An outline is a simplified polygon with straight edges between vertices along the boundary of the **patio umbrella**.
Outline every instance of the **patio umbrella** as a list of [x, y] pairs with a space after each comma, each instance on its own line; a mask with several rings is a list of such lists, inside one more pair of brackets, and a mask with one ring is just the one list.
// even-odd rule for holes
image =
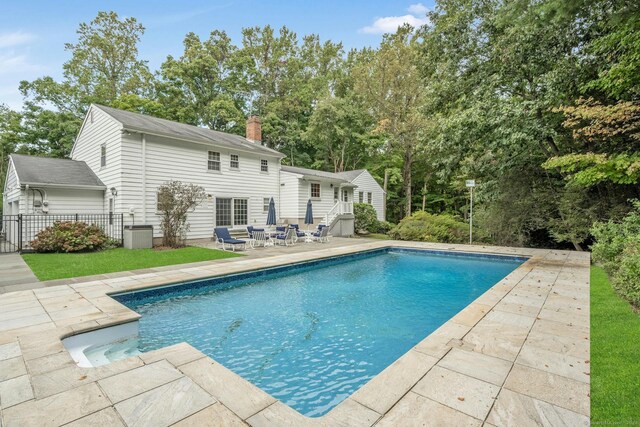
[[310, 198], [307, 203], [305, 216], [304, 223], [307, 225], [313, 224], [314, 220], [313, 218], [312, 203]]
[[273, 197], [270, 200], [268, 210], [266, 225], [276, 225], [276, 216], [275, 203]]

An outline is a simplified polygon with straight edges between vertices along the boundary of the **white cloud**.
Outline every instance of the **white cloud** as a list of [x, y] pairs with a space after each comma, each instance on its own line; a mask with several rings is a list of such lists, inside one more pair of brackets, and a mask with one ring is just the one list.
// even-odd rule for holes
[[421, 3], [416, 3], [418, 4], [413, 4], [408, 7], [407, 11], [413, 15], [420, 16], [424, 16], [429, 10], [428, 8]]
[[4, 33], [0, 34], [0, 48], [5, 48], [12, 47], [28, 43], [36, 38], [34, 34], [21, 31], [15, 31], [17, 32]]
[[374, 34], [391, 33], [395, 32], [397, 28], [405, 24], [409, 24], [416, 28], [426, 24], [429, 22], [427, 18], [421, 18], [411, 15], [404, 15], [402, 16], [393, 16], [377, 18], [372, 25], [364, 27], [359, 31], [365, 33]]
[[426, 16], [428, 8], [421, 3], [409, 5], [408, 10], [409, 14], [400, 16], [389, 16], [376, 18], [372, 25], [366, 26], [358, 30], [363, 33], [374, 34], [392, 33], [396, 31], [398, 27], [408, 24], [416, 28], [426, 24], [430, 21]]

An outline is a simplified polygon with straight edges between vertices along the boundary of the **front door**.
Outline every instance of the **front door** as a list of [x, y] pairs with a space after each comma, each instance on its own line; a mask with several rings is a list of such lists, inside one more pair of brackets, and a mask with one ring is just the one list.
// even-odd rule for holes
[[348, 202], [348, 190], [346, 189], [342, 189], [342, 201], [344, 202]]

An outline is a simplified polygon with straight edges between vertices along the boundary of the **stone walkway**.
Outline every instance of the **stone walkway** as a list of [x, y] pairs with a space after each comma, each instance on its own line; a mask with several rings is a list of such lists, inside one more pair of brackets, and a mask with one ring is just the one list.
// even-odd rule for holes
[[[589, 254], [563, 251], [386, 241], [350, 244], [260, 258], [249, 257], [185, 268], [178, 266], [166, 270], [10, 293], [0, 296], [0, 417], [2, 426], [158, 425], [201, 426], [212, 425], [301, 426], [494, 425], [588, 425], [590, 410], [589, 387]], [[400, 246], [455, 251], [524, 255], [531, 258], [324, 416], [312, 419], [305, 417], [185, 343], [119, 361], [97, 368], [78, 368], [60, 340], [74, 334], [137, 320], [140, 316], [106, 295], [113, 292], [130, 290], [356, 252], [390, 246]]]
[[7, 254], [0, 254], [0, 294], [19, 290], [23, 290], [24, 286], [21, 285], [29, 284], [28, 288], [31, 289], [43, 286], [38, 284], [38, 280], [31, 270], [18, 253], [9, 253]]

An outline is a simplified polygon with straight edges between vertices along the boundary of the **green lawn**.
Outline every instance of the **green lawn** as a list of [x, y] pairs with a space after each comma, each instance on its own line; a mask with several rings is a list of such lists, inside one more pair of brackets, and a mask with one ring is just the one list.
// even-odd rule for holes
[[620, 298], [612, 288], [605, 272], [600, 267], [592, 267], [591, 272], [591, 408], [592, 422], [624, 425], [640, 423], [640, 350], [640, 316], [633, 312], [629, 304]]
[[22, 254], [23, 258], [37, 277], [41, 280], [49, 280], [116, 272], [170, 265], [212, 260], [234, 257], [242, 255], [220, 250], [195, 247], [186, 247], [181, 249], [163, 250], [144, 249], [132, 250], [119, 248], [89, 253], [78, 253]]

